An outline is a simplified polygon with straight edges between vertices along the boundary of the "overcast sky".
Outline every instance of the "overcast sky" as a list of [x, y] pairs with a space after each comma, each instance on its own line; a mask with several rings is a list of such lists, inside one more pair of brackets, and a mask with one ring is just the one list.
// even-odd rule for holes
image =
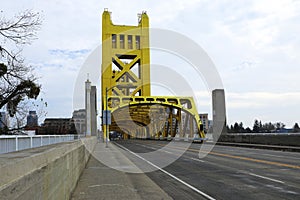
[[[108, 8], [112, 13], [112, 19], [115, 24], [137, 25], [137, 14], [146, 10], [150, 20], [150, 27], [169, 29], [183, 34], [197, 42], [207, 53], [213, 61], [221, 76], [226, 94], [227, 106], [227, 120], [230, 125], [236, 121], [252, 127], [255, 118], [267, 122], [283, 121], [288, 127], [292, 127], [295, 122], [300, 122], [300, 36], [300, 0], [266, 0], [246, 1], [226, 0], [222, 1], [200, 0], [166, 0], [162, 1], [138, 0], [123, 1], [119, 0], [106, 1], [102, 0], [63, 0], [11, 0], [1, 2], [2, 14], [8, 17], [26, 9], [41, 12], [44, 19], [41, 30], [38, 34], [39, 39], [24, 49], [26, 62], [34, 66], [43, 88], [42, 96], [48, 103], [48, 117], [71, 117], [73, 109], [73, 95], [76, 78], [83, 63], [87, 57], [101, 42], [101, 16], [104, 8]], [[207, 91], [197, 91], [199, 99], [198, 112], [211, 114], [211, 100]], [[151, 53], [152, 63], [159, 64], [159, 53]], [[159, 89], [152, 87], [153, 94], [159, 95]], [[99, 86], [99, 82], [94, 84]]]

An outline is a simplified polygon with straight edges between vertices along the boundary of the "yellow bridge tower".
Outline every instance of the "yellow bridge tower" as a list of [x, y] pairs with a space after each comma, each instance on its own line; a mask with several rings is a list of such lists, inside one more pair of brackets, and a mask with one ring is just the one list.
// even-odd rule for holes
[[101, 78], [102, 90], [102, 109], [104, 112], [103, 125], [104, 139], [107, 136], [109, 131], [115, 131], [121, 133], [125, 139], [130, 137], [137, 138], [145, 138], [162, 139], [176, 137], [190, 139], [197, 139], [201, 140], [205, 137], [202, 126], [194, 101], [192, 97], [151, 96], [150, 73], [149, 27], [149, 19], [145, 11], [139, 15], [137, 26], [113, 25], [111, 18], [111, 14], [108, 10], [104, 10], [102, 18], [102, 63], [101, 70], [102, 74]]

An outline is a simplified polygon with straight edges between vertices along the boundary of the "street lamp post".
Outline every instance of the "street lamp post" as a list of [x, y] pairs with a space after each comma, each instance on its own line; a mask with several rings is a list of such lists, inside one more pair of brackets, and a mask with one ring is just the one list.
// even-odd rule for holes
[[108, 105], [108, 90], [106, 86], [106, 109], [105, 113], [106, 117], [106, 149], [108, 146], [108, 140], [107, 136], [108, 138], [108, 132], [107, 134], [108, 130], [108, 112], [107, 111], [108, 107], [107, 103]]
[[106, 109], [105, 113], [106, 119], [106, 149], [108, 146], [108, 142], [109, 132], [108, 134], [109, 130], [108, 117], [108, 91], [114, 88], [115, 87], [117, 86], [113, 86], [109, 88], [106, 87], [106, 98], [105, 103], [106, 101], [106, 106], [105, 110]]
[[[108, 133], [109, 129], [108, 118], [108, 91], [114, 88], [114, 87], [118, 87], [117, 86], [116, 84], [115, 86], [113, 86], [109, 88], [106, 87], [105, 96], [106, 94], [106, 101], [105, 99], [106, 104], [105, 109], [106, 109], [105, 113], [106, 119], [105, 121], [106, 125], [106, 147], [108, 147], [108, 138], [109, 134]], [[132, 84], [128, 84], [125, 86], [129, 87], [132, 87]]]
[[108, 146], [108, 129], [109, 131], [108, 125], [109, 127], [108, 122], [108, 89], [110, 89], [106, 87], [106, 108], [104, 109], [106, 109], [105, 113], [106, 117], [106, 149]]

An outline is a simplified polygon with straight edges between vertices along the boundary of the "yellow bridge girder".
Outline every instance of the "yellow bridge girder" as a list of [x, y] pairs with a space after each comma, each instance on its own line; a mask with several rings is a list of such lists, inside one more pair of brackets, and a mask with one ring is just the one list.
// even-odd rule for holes
[[149, 19], [145, 11], [139, 15], [138, 26], [113, 25], [111, 18], [111, 13], [105, 10], [102, 16], [102, 64], [101, 68], [102, 102], [102, 110], [110, 110], [112, 114], [112, 122], [108, 129], [104, 123], [102, 127], [105, 139], [107, 135], [107, 131], [117, 131], [123, 134], [126, 139], [130, 136], [136, 138], [156, 138], [179, 137], [185, 137], [192, 138], [196, 136], [203, 139], [205, 137], [202, 126], [194, 101], [192, 97], [151, 96], [150, 73], [149, 27]]
[[[203, 138], [205, 137], [202, 126], [194, 101], [192, 97], [157, 96], [124, 96], [120, 97], [116, 96], [108, 96], [108, 107], [112, 113], [112, 125], [110, 126], [110, 130], [116, 130], [127, 135], [126, 131], [131, 131], [129, 134], [134, 137], [147, 138], [152, 138], [183, 137], [194, 138], [195, 134]], [[150, 133], [146, 135], [143, 131], [146, 127]], [[135, 122], [136, 124], [131, 123], [129, 122]], [[142, 127], [138, 127], [139, 124]]]

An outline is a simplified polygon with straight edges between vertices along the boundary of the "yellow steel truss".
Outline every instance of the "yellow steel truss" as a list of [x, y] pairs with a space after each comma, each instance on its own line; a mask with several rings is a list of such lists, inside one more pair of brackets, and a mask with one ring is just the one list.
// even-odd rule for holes
[[[112, 111], [113, 115], [111, 130], [115, 130], [119, 132], [124, 133], [126, 138], [129, 134], [133, 137], [142, 138], [161, 138], [176, 137], [176, 136], [183, 138], [183, 137], [194, 138], [195, 136], [205, 137], [201, 127], [201, 122], [192, 97], [155, 96], [124, 96], [120, 97], [116, 96], [110, 96], [108, 99], [108, 108]], [[138, 125], [133, 124], [129, 122], [134, 122]]]
[[[115, 25], [112, 23], [110, 14], [108, 11], [104, 11], [102, 19], [102, 96], [107, 88], [115, 87], [114, 92], [119, 96], [132, 96], [136, 95], [143, 96], [150, 96], [150, 63], [149, 40], [149, 33], [148, 29], [149, 25], [149, 20], [146, 13], [141, 14], [138, 26], [133, 26]], [[112, 94], [110, 90], [108, 94]], [[130, 82], [130, 85], [126, 84]]]
[[[150, 62], [149, 39], [149, 20], [145, 11], [139, 17], [139, 22], [137, 26], [113, 25], [111, 18], [111, 13], [105, 10], [102, 17], [102, 75], [101, 79], [102, 87], [102, 110], [111, 110], [112, 116], [112, 123], [108, 131], [114, 130], [123, 134], [125, 138], [131, 137], [144, 138], [157, 138], [180, 137], [193, 138], [197, 135], [200, 139], [205, 137], [202, 126], [194, 101], [192, 97], [181, 97], [151, 96], [150, 85]], [[107, 134], [106, 124], [103, 125], [104, 139]]]

